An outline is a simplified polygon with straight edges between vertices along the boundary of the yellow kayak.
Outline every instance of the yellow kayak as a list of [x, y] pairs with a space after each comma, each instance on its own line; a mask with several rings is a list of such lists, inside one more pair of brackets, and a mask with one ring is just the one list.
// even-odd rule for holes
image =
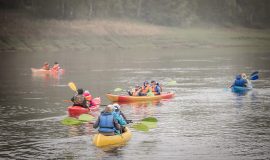
[[126, 132], [122, 133], [124, 134], [119, 135], [109, 136], [105, 136], [99, 133], [94, 135], [93, 140], [93, 145], [94, 143], [97, 147], [101, 147], [110, 145], [121, 144], [126, 142], [129, 141], [132, 136], [131, 132], [126, 126]]

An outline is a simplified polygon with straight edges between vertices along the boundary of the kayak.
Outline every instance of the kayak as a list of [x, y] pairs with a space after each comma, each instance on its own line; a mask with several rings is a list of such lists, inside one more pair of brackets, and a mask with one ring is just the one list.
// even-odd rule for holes
[[98, 110], [101, 102], [100, 97], [96, 97], [98, 98], [95, 98], [92, 100], [94, 104], [94, 105], [88, 108], [84, 108], [80, 106], [69, 106], [68, 109], [69, 116], [74, 117], [78, 116], [82, 114], [88, 114], [89, 112]]
[[131, 132], [126, 126], [126, 132], [123, 133], [119, 135], [109, 136], [104, 136], [104, 135], [99, 133], [94, 135], [93, 140], [93, 144], [97, 146], [97, 147], [101, 147], [111, 145], [122, 144], [130, 140], [132, 136]]
[[161, 93], [161, 95], [151, 96], [135, 96], [119, 95], [114, 95], [109, 93], [107, 94], [106, 95], [109, 100], [115, 102], [128, 102], [145, 101], [154, 100], [169, 99], [173, 97], [174, 97], [175, 93], [171, 92], [166, 92], [168, 93]]
[[64, 73], [64, 69], [60, 69], [59, 71], [49, 70], [39, 69], [35, 68], [31, 68], [32, 73], [41, 73], [42, 75], [42, 73], [46, 74], [53, 73], [59, 73], [63, 74]]
[[253, 88], [252, 87], [251, 84], [249, 87], [245, 87], [235, 86], [231, 87], [232, 92], [239, 93], [241, 93], [249, 91]]

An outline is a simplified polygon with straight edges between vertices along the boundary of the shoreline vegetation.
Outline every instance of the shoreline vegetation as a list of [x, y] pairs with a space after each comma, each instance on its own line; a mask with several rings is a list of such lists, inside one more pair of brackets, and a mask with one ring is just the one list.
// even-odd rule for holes
[[95, 50], [109, 48], [127, 49], [146, 48], [154, 49], [165, 48], [205, 48], [209, 49], [214, 48], [253, 48], [266, 50], [270, 49], [270, 29], [255, 29], [240, 27], [220, 27], [216, 26], [200, 27], [187, 27], [181, 28], [162, 26], [135, 21], [115, 19], [104, 19], [82, 20], [65, 20], [43, 19], [37, 19], [16, 13], [5, 14], [5, 17], [0, 17], [0, 52], [8, 52], [27, 51], [40, 52], [66, 50]]

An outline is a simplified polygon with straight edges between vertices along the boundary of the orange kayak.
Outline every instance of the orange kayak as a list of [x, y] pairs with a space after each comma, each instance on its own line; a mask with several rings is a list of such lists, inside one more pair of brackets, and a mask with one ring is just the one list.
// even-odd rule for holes
[[174, 97], [175, 93], [171, 92], [166, 92], [168, 93], [161, 93], [161, 95], [151, 96], [136, 96], [120, 95], [114, 95], [109, 93], [107, 94], [106, 95], [109, 100], [113, 102], [128, 102], [145, 101], [154, 100], [169, 99], [173, 97]]
[[48, 73], [48, 74], [51, 73], [59, 73], [63, 74], [64, 73], [64, 69], [60, 69], [59, 71], [48, 70], [33, 68], [31, 68], [32, 73], [37, 73], [35, 74], [42, 73], [40, 74], [45, 73], [45, 74]]

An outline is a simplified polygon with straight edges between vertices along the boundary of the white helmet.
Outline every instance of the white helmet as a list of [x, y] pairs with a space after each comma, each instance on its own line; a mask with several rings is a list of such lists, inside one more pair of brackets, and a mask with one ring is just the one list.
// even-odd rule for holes
[[119, 109], [120, 111], [120, 105], [116, 103], [114, 103], [113, 106], [115, 110]]

